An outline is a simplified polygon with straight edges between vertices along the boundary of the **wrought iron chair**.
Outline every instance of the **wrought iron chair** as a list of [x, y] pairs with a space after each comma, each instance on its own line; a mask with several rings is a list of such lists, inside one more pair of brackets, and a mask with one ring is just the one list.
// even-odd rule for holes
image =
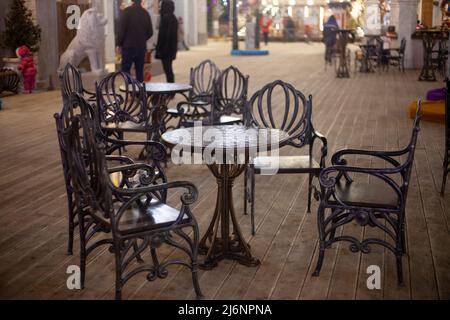
[[400, 48], [396, 49], [391, 49], [387, 50], [388, 52], [386, 56], [387, 62], [387, 69], [388, 67], [388, 70], [390, 65], [394, 65], [398, 66], [399, 70], [403, 71], [404, 72], [405, 71], [404, 62], [406, 46], [406, 39], [402, 38], [400, 46]]
[[219, 125], [224, 125], [244, 123], [246, 110], [249, 76], [244, 76], [235, 66], [230, 66], [221, 73], [214, 85], [212, 101], [212, 108], [210, 117], [206, 124]]
[[158, 129], [151, 124], [152, 118], [151, 112], [147, 107], [145, 90], [142, 84], [135, 80], [128, 74], [121, 72], [108, 74], [100, 83], [96, 84], [97, 104], [100, 114], [101, 127], [108, 135], [112, 135], [120, 139], [124, 139], [124, 133], [145, 133], [147, 136], [147, 140], [151, 140]]
[[[322, 189], [321, 202], [318, 210], [319, 254], [314, 276], [319, 276], [323, 262], [326, 248], [339, 241], [346, 241], [350, 243], [350, 250], [355, 253], [360, 251], [366, 254], [370, 253], [370, 245], [374, 244], [383, 246], [395, 254], [396, 260], [398, 280], [400, 286], [403, 282], [402, 257], [406, 252], [405, 225], [405, 210], [410, 178], [420, 126], [421, 114], [421, 105], [419, 101], [410, 142], [407, 147], [399, 151], [370, 151], [349, 149], [340, 151], [334, 154], [332, 158], [332, 166], [323, 170], [319, 178]], [[369, 226], [373, 228], [377, 228], [387, 235], [383, 238], [365, 238], [361, 240], [349, 235], [342, 235], [336, 236], [336, 229], [355, 221], [362, 227]], [[348, 158], [353, 155], [378, 158], [386, 162], [389, 168], [367, 168], [348, 165]], [[360, 179], [367, 180], [367, 175], [373, 179], [372, 183], [353, 181]]]
[[205, 60], [196, 67], [191, 69], [190, 74], [190, 84], [192, 88], [186, 100], [178, 103], [176, 108], [169, 108], [167, 111], [167, 118], [166, 123], [172, 119], [179, 118], [177, 127], [192, 127], [195, 121], [202, 121], [210, 117], [210, 110], [213, 92], [214, 84], [221, 72], [219, 68], [210, 60]]
[[443, 167], [443, 177], [441, 191], [441, 195], [444, 195], [445, 191], [448, 174], [450, 173], [450, 92], [449, 94], [450, 86], [450, 81], [447, 77], [446, 79], [445, 102], [445, 149]]
[[[255, 174], [263, 174], [265, 170], [271, 170], [273, 162], [277, 164], [276, 172], [280, 174], [309, 174], [308, 207], [308, 212], [311, 212], [312, 188], [313, 178], [319, 176], [320, 172], [324, 169], [327, 152], [327, 139], [322, 135], [314, 130], [312, 122], [312, 97], [307, 98], [290, 84], [279, 80], [266, 85], [259, 91], [255, 93], [248, 103], [247, 112], [246, 126], [252, 126], [279, 129], [289, 133], [289, 138], [283, 145], [299, 148], [308, 147], [308, 155], [284, 156], [266, 156], [256, 157], [246, 171], [245, 181], [244, 211], [247, 215], [247, 202], [251, 204], [251, 215], [252, 233], [255, 234], [254, 212], [255, 198]], [[317, 139], [323, 144], [320, 153], [320, 159], [318, 163], [314, 158], [314, 145]], [[280, 110], [273, 110], [274, 106], [285, 106]]]
[[[103, 245], [109, 245], [115, 256], [116, 282], [115, 298], [121, 300], [123, 287], [131, 278], [140, 273], [147, 273], [147, 281], [166, 278], [168, 274], [167, 267], [176, 264], [182, 265], [191, 269], [194, 288], [197, 296], [201, 296], [197, 273], [198, 269], [197, 256], [198, 252], [199, 232], [197, 223], [189, 207], [197, 200], [198, 191], [191, 182], [177, 182], [167, 183], [161, 173], [160, 162], [165, 157], [153, 158], [156, 165], [140, 164], [131, 164], [113, 168], [107, 168], [103, 137], [97, 134], [96, 123], [86, 110], [86, 103], [78, 96], [74, 103], [80, 107], [81, 113], [70, 117], [70, 126], [64, 133], [64, 138], [67, 143], [69, 165], [79, 220], [80, 238], [80, 257], [81, 285], [84, 289], [86, 266], [86, 261], [90, 252]], [[189, 261], [175, 259], [159, 262], [156, 250], [163, 244], [167, 244], [183, 251], [189, 257]], [[181, 188], [188, 190], [181, 195], [181, 209], [172, 208], [166, 204], [168, 190]], [[150, 249], [152, 264], [134, 266], [130, 263], [139, 257], [148, 247]], [[93, 237], [99, 232], [111, 233], [111, 238], [99, 238]], [[118, 174], [120, 178], [116, 181], [111, 181], [110, 174]], [[193, 239], [188, 235], [187, 230], [193, 230]]]
[[85, 89], [83, 85], [82, 80], [81, 74], [77, 68], [72, 65], [73, 64], [68, 63], [64, 68], [63, 72], [59, 76], [63, 101], [68, 100], [73, 93], [78, 93], [85, 97], [89, 102], [96, 102], [96, 94]]
[[4, 91], [8, 91], [14, 93], [14, 94], [18, 94], [20, 86], [20, 78], [19, 74], [15, 71], [11, 69], [7, 68], [0, 68], [0, 94], [4, 92]]
[[[73, 247], [74, 231], [78, 224], [78, 218], [73, 191], [73, 187], [68, 160], [68, 151], [66, 142], [64, 139], [64, 133], [68, 128], [74, 115], [80, 112], [79, 104], [82, 99], [83, 110], [89, 113], [91, 118], [95, 119], [95, 112], [93, 107], [81, 97], [80, 93], [73, 92], [70, 97], [65, 98], [62, 110], [60, 114], [56, 113], [54, 116], [56, 125], [57, 136], [60, 149], [61, 160], [65, 182], [67, 198], [69, 227], [68, 248], [68, 254], [73, 255]], [[159, 153], [164, 152], [164, 148], [159, 143], [151, 141], [140, 141], [136, 140], [130, 141], [112, 139], [103, 134], [99, 126], [98, 115], [96, 122], [98, 134], [102, 136], [103, 141], [109, 146], [107, 152], [107, 160], [117, 162], [124, 164], [131, 164], [135, 162], [131, 159], [123, 156], [111, 155], [116, 151], [128, 146], [134, 145], [159, 149]], [[161, 169], [161, 174], [164, 175], [164, 173]]]

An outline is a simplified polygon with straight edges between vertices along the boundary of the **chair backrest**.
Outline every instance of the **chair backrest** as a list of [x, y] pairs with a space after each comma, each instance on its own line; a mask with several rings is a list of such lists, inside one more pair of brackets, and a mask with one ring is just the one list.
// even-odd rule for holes
[[197, 67], [191, 68], [190, 77], [190, 83], [193, 88], [190, 93], [190, 100], [193, 101], [199, 100], [209, 102], [211, 101], [214, 87], [214, 83], [220, 75], [220, 70], [212, 61], [208, 59], [200, 63]]
[[74, 93], [65, 99], [62, 110], [60, 114], [57, 113], [54, 115], [56, 127], [58, 141], [60, 149], [61, 161], [63, 168], [66, 185], [68, 192], [72, 191], [69, 162], [68, 157], [68, 149], [65, 134], [72, 124], [74, 117], [78, 114], [94, 119], [95, 119], [94, 110], [91, 105], [84, 100], [80, 94]]
[[402, 38], [400, 46], [400, 53], [403, 54], [405, 53], [407, 40], [404, 38]]
[[220, 120], [221, 117], [227, 115], [240, 115], [244, 116], [245, 112], [248, 88], [248, 76], [244, 76], [236, 67], [231, 66], [223, 71], [215, 82], [214, 86], [212, 106], [212, 118], [213, 122]]
[[405, 203], [402, 205], [406, 205], [406, 201], [409, 185], [410, 178], [414, 160], [416, 148], [418, 137], [420, 130], [420, 125], [422, 116], [421, 105], [421, 101], [419, 101], [417, 105], [416, 115], [414, 121], [411, 139], [409, 144], [406, 148], [407, 152], [405, 161], [402, 165], [404, 169], [402, 173], [403, 180], [403, 184], [401, 186], [401, 190], [403, 194], [403, 198]]
[[103, 214], [105, 218], [109, 218], [112, 208], [112, 197], [111, 190], [109, 186], [109, 178], [106, 161], [104, 146], [96, 133], [95, 122], [87, 108], [87, 104], [81, 96], [75, 97], [71, 101], [72, 107], [70, 108], [74, 110], [79, 108], [80, 113], [74, 114], [70, 114], [65, 123], [69, 126], [64, 130], [63, 135], [67, 144], [67, 152], [72, 184], [73, 186], [75, 197], [79, 209], [89, 207], [89, 209]]
[[77, 93], [83, 95], [84, 91], [81, 74], [77, 68], [69, 63], [64, 67], [63, 72], [59, 76], [62, 96], [64, 101], [68, 100], [72, 93]]
[[96, 85], [97, 106], [99, 109], [101, 120], [108, 123], [117, 123], [130, 121], [134, 123], [140, 123], [148, 121], [147, 113], [145, 89], [141, 83], [133, 79], [129, 74], [122, 72], [116, 72], [108, 75]]
[[310, 143], [311, 135], [313, 129], [311, 121], [312, 113], [312, 100], [311, 95], [307, 98], [303, 93], [296, 89], [291, 84], [278, 80], [264, 86], [261, 90], [257, 91], [248, 102], [246, 122], [247, 126], [255, 126], [263, 128], [270, 128], [283, 130], [288, 133], [290, 137], [286, 144], [297, 147], [301, 147]]

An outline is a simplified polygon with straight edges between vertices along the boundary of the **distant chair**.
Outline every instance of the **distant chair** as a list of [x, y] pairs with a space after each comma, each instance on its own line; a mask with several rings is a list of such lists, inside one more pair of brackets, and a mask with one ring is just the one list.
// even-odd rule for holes
[[[327, 142], [326, 138], [314, 130], [312, 122], [312, 97], [306, 98], [304, 94], [297, 90], [291, 85], [279, 80], [266, 85], [259, 91], [255, 93], [248, 103], [246, 126], [252, 127], [278, 129], [289, 133], [289, 139], [282, 143], [286, 146], [290, 146], [299, 149], [308, 146], [308, 155], [280, 156], [264, 156], [256, 157], [246, 172], [245, 181], [244, 210], [247, 215], [247, 201], [251, 206], [251, 215], [252, 233], [255, 234], [254, 212], [255, 200], [255, 174], [261, 174], [266, 170], [271, 170], [273, 162], [277, 164], [276, 174], [309, 174], [308, 193], [308, 211], [310, 213], [313, 187], [312, 183], [314, 177], [318, 177], [325, 165], [325, 160], [327, 153]], [[320, 152], [320, 160], [315, 161], [313, 153], [316, 140], [320, 140], [322, 144]]]
[[193, 87], [186, 99], [186, 101], [179, 102], [176, 109], [168, 109], [167, 112], [168, 117], [166, 123], [170, 120], [176, 118], [180, 118], [177, 127], [192, 127], [195, 121], [202, 121], [210, 117], [213, 91], [215, 82], [221, 74], [220, 69], [210, 60], [205, 60], [196, 67], [191, 69], [190, 74], [190, 85]]
[[447, 77], [446, 79], [445, 102], [445, 147], [443, 167], [443, 178], [442, 183], [441, 194], [444, 195], [447, 181], [447, 177], [450, 172], [450, 91], [449, 93], [450, 87], [450, 81]]
[[[405, 221], [405, 209], [418, 136], [420, 130], [421, 106], [419, 101], [413, 127], [411, 139], [407, 147], [399, 151], [369, 151], [352, 149], [339, 151], [332, 156], [332, 166], [323, 170], [320, 176], [320, 183], [323, 191], [318, 212], [319, 246], [319, 255], [314, 276], [319, 276], [323, 262], [326, 249], [336, 242], [343, 241], [350, 242], [350, 251], [355, 252], [370, 253], [370, 245], [380, 245], [393, 252], [396, 258], [398, 281], [400, 286], [403, 282], [402, 257], [406, 252]], [[355, 222], [362, 227], [369, 227], [376, 228], [384, 233], [386, 237], [374, 238], [370, 237], [360, 240], [351, 235], [344, 234], [336, 236], [337, 229]], [[347, 164], [350, 156], [361, 156], [384, 160], [388, 168], [367, 168]], [[367, 175], [372, 179], [371, 183], [367, 183]], [[362, 181], [355, 182], [353, 179]]]
[[[124, 140], [125, 133], [141, 133], [146, 135], [146, 140], [153, 141], [159, 141], [159, 135], [162, 125], [158, 119], [162, 119], [165, 115], [165, 110], [148, 108], [147, 103], [147, 97], [144, 86], [140, 83], [132, 78], [129, 74], [122, 72], [116, 72], [108, 75], [96, 85], [97, 106], [100, 116], [101, 128], [108, 136], [112, 136], [120, 140]], [[145, 158], [144, 149], [139, 158]]]
[[386, 55], [387, 63], [387, 64], [388, 69], [390, 65], [398, 66], [399, 70], [403, 71], [404, 73], [405, 69], [404, 62], [406, 46], [406, 39], [402, 38], [400, 46], [400, 48], [396, 49], [390, 49], [388, 50], [388, 54]]
[[[112, 139], [103, 134], [99, 126], [98, 118], [98, 114], [93, 106], [88, 103], [78, 92], [73, 92], [71, 95], [66, 97], [61, 112], [54, 115], [56, 126], [57, 136], [59, 145], [65, 183], [67, 197], [69, 226], [68, 247], [67, 251], [69, 255], [73, 255], [73, 247], [74, 231], [78, 224], [78, 213], [75, 204], [74, 193], [68, 157], [68, 151], [67, 142], [64, 137], [64, 133], [68, 130], [76, 114], [81, 114], [92, 119], [96, 122], [96, 132], [101, 137], [105, 144], [109, 146], [107, 152], [107, 160], [113, 163], [130, 164], [135, 163], [130, 158], [116, 155], [111, 155], [116, 151], [128, 146], [135, 145], [153, 149], [152, 153], [155, 158], [158, 154], [165, 159], [165, 147], [158, 143], [151, 141], [141, 141], [137, 140], [129, 141]], [[158, 166], [158, 170], [164, 175], [163, 169]]]
[[[167, 278], [168, 274], [167, 266], [178, 264], [188, 267], [191, 271], [194, 288], [197, 295], [201, 296], [198, 280], [198, 264], [197, 260], [199, 236], [198, 225], [189, 207], [197, 200], [198, 192], [193, 184], [186, 182], [166, 182], [160, 166], [133, 163], [111, 168], [107, 166], [103, 137], [95, 132], [96, 125], [94, 119], [84, 110], [88, 109], [86, 102], [79, 96], [70, 101], [81, 109], [81, 114], [69, 114], [70, 123], [68, 129], [64, 131], [64, 138], [67, 143], [67, 152], [74, 197], [78, 214], [80, 234], [80, 253], [81, 287], [84, 288], [87, 257], [97, 248], [103, 245], [110, 246], [110, 252], [114, 253], [116, 277], [115, 294], [116, 299], [121, 299], [123, 287], [131, 278], [140, 273], [146, 273], [148, 281]], [[159, 262], [157, 251], [164, 243], [184, 252], [188, 258], [188, 262], [177, 258]], [[168, 190], [185, 188], [186, 192], [181, 195], [181, 205], [179, 210], [166, 204]], [[152, 264], [141, 264], [133, 267], [132, 262], [136, 259], [141, 262], [140, 255], [148, 248], [151, 254]], [[98, 232], [109, 233], [111, 237], [94, 237]], [[193, 239], [188, 235], [188, 231], [193, 231]], [[113, 174], [117, 179], [112, 179]]]
[[19, 74], [15, 71], [11, 69], [7, 68], [0, 68], [0, 94], [6, 91], [8, 91], [15, 94], [18, 94], [20, 86], [20, 78]]
[[230, 66], [221, 72], [221, 74], [215, 82], [214, 87], [212, 101], [212, 109], [209, 121], [206, 122], [211, 125], [221, 125], [243, 123], [245, 118], [248, 89], [249, 76], [244, 76], [235, 66]]
[[82, 78], [81, 74], [77, 68], [72, 65], [73, 64], [68, 63], [64, 68], [62, 73], [59, 75], [61, 90], [62, 97], [64, 101], [68, 100], [73, 93], [77, 93], [85, 97], [88, 102], [96, 102], [96, 94], [85, 89], [82, 82]]

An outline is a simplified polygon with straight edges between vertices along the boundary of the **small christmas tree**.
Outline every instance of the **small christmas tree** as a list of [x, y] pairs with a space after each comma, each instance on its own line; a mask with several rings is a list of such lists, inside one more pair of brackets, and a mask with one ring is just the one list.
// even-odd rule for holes
[[32, 52], [36, 52], [40, 49], [38, 45], [41, 37], [41, 28], [33, 23], [32, 18], [32, 14], [30, 10], [26, 8], [25, 0], [14, 0], [10, 10], [5, 20], [5, 30], [1, 36], [1, 45], [15, 52], [16, 49], [24, 45], [28, 47]]

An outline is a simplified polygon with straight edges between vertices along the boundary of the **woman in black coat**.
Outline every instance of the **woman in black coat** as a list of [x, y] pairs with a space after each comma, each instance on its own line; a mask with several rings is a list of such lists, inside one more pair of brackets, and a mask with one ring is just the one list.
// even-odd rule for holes
[[156, 50], [156, 58], [162, 60], [163, 67], [168, 83], [174, 83], [175, 79], [172, 66], [173, 62], [176, 58], [178, 47], [178, 20], [174, 14], [175, 10], [175, 6], [173, 0], [163, 0], [161, 4], [160, 16], [161, 16], [158, 39]]

